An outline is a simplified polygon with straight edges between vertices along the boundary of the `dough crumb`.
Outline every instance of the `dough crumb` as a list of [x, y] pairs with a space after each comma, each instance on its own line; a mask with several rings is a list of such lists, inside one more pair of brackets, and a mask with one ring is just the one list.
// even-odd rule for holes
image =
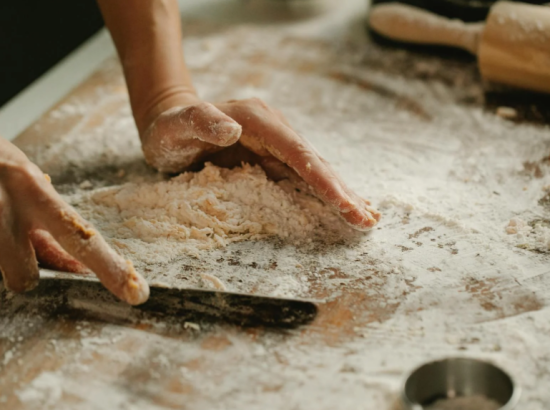
[[511, 235], [514, 234], [522, 233], [526, 231], [530, 231], [531, 229], [527, 223], [523, 220], [519, 218], [512, 218], [509, 222], [508, 226], [505, 228], [507, 233]]
[[227, 289], [224, 283], [218, 278], [212, 275], [204, 273], [201, 273], [200, 275], [206, 287], [212, 288], [218, 290], [223, 291], [227, 290]]
[[518, 116], [517, 110], [511, 107], [500, 106], [502, 107], [498, 107], [496, 111], [496, 115], [502, 118], [512, 120], [517, 118]]
[[91, 189], [93, 188], [93, 184], [90, 181], [86, 180], [85, 180], [78, 186], [82, 189]]
[[195, 330], [196, 331], [200, 331], [200, 327], [197, 323], [189, 322], [185, 322], [184, 324], [184, 328], [187, 329]]

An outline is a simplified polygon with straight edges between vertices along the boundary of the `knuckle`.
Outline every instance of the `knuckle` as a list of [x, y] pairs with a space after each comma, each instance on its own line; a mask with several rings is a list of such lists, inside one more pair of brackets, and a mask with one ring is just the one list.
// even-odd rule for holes
[[97, 233], [91, 224], [79, 216], [73, 209], [68, 208], [66, 209], [62, 209], [59, 214], [62, 221], [68, 226], [70, 231], [72, 235], [82, 240], [89, 240], [94, 237]]
[[321, 155], [317, 155], [317, 157], [323, 164], [324, 165], [328, 167], [329, 166], [331, 166], [329, 162], [323, 157]]
[[271, 110], [276, 116], [280, 118], [284, 118], [284, 116], [282, 112], [278, 109], [274, 108], [271, 108]]
[[202, 101], [190, 107], [200, 111], [208, 109], [212, 107], [212, 104], [208, 103], [209, 102]]
[[313, 156], [311, 151], [307, 145], [302, 142], [304, 141], [296, 140], [292, 145], [292, 149], [296, 155], [297, 156], [301, 157], [308, 160], [313, 160]]
[[142, 145], [142, 149], [146, 163], [152, 167], [156, 169], [160, 168], [163, 162], [163, 156], [161, 151], [149, 145]]
[[184, 118], [190, 120], [194, 120], [197, 116], [201, 116], [206, 114], [206, 112], [212, 108], [211, 104], [207, 102], [199, 102], [199, 103], [186, 107], [181, 113]]
[[0, 266], [0, 272], [2, 275], [6, 289], [16, 293], [21, 293], [32, 290], [37, 286], [39, 279], [38, 267], [35, 260], [33, 259], [25, 261], [25, 259], [19, 258], [20, 266], [16, 268], [12, 263], [5, 263], [4, 266]]
[[[34, 163], [28, 162], [11, 167], [5, 175], [4, 182], [4, 186], [9, 194], [25, 193], [34, 192], [42, 187], [46, 184], [47, 179], [38, 167]], [[0, 192], [0, 202], [2, 199], [2, 195]]]
[[263, 109], [269, 109], [268, 105], [262, 100], [256, 97], [253, 97], [244, 101], [250, 106]]
[[36, 181], [40, 181], [44, 180], [44, 174], [40, 171], [38, 167], [32, 163], [28, 162], [17, 166], [11, 169], [9, 176], [10, 180], [27, 185], [25, 184], [30, 184]]

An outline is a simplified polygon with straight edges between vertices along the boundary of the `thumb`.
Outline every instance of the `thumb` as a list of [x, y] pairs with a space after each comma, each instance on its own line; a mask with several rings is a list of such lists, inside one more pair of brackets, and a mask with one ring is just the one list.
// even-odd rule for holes
[[234, 120], [222, 112], [212, 104], [205, 102], [200, 103], [186, 108], [179, 113], [179, 121], [187, 126], [193, 133], [193, 137], [202, 141], [223, 147], [232, 145], [238, 141], [242, 132], [242, 127]]

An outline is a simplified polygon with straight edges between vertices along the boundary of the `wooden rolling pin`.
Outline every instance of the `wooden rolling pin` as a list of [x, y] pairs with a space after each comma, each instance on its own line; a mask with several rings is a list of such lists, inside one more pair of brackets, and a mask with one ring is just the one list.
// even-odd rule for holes
[[393, 40], [420, 44], [449, 46], [462, 48], [478, 56], [479, 68], [484, 79], [520, 88], [541, 92], [550, 93], [550, 7], [530, 5], [522, 3], [504, 1], [495, 3], [489, 13], [486, 23], [465, 23], [459, 20], [451, 20], [418, 8], [398, 3], [386, 3], [374, 6], [370, 12], [369, 23], [374, 31]]

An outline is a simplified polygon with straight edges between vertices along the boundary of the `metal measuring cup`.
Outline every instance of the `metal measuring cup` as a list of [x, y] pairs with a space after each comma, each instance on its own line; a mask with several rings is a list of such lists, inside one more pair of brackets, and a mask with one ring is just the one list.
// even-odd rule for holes
[[448, 358], [422, 365], [414, 370], [406, 377], [402, 387], [401, 397], [402, 407], [406, 410], [422, 410], [427, 408], [435, 402], [442, 399], [451, 399], [457, 397], [466, 397], [483, 396], [500, 404], [499, 410], [516, 410], [520, 395], [520, 390], [508, 374], [493, 364], [479, 360], [467, 358]]

